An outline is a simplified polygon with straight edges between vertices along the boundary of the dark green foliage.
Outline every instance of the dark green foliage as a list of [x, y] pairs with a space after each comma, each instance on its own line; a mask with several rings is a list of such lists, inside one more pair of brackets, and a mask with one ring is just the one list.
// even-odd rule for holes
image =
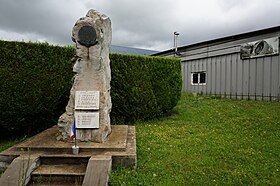
[[65, 47], [51, 46], [46, 43], [40, 44], [32, 43], [12, 42], [0, 41], [0, 120], [1, 131], [5, 131], [4, 135], [11, 132], [14, 134], [33, 134], [39, 131], [55, 124], [57, 119], [62, 112], [68, 99], [69, 89], [71, 87], [72, 69], [71, 59], [74, 54], [74, 47]]
[[[59, 116], [65, 111], [65, 107], [67, 103], [71, 86], [71, 80], [73, 76], [71, 59], [74, 55], [75, 49], [72, 47], [66, 47], [52, 46], [47, 44], [12, 42], [0, 41], [0, 127], [4, 134], [33, 134], [56, 124]], [[139, 120], [147, 120], [162, 116], [172, 110], [180, 98], [181, 88], [181, 69], [180, 60], [169, 58], [149, 57], [130, 55], [110, 54], [112, 76], [111, 87], [111, 94], [113, 106], [111, 114], [112, 124], [129, 123]]]
[[129, 55], [110, 54], [112, 73], [112, 80], [111, 84], [112, 88], [112, 98], [113, 106], [111, 116], [113, 123], [120, 123], [134, 122], [137, 120], [145, 120], [155, 118], [161, 116], [171, 110], [177, 103], [180, 98], [181, 90], [181, 66], [179, 60], [171, 58], [149, 57]]

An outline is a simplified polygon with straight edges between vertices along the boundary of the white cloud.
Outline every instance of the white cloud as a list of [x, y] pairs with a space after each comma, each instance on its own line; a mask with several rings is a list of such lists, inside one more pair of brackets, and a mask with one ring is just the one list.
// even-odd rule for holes
[[176, 31], [180, 32], [179, 41], [179, 46], [211, 39], [269, 27], [279, 25], [280, 19], [280, 0], [274, 0], [200, 0], [126, 0], [40, 0], [0, 0], [0, 29], [1, 39], [28, 40], [40, 40], [45, 39], [51, 43], [64, 45], [68, 44], [72, 44], [71, 37], [72, 28], [77, 19], [84, 16], [88, 10], [92, 8], [104, 13], [110, 17], [112, 21], [113, 35], [113, 44], [116, 45], [147, 48], [151, 49], [162, 50], [172, 48], [173, 42], [173, 32]]

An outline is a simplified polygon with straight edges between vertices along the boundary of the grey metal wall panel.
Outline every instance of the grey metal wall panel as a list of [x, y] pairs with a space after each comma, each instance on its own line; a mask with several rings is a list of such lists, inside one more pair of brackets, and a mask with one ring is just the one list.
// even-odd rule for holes
[[264, 58], [257, 58], [256, 67], [257, 65], [256, 81], [256, 95], [258, 100], [261, 100], [262, 99], [263, 91], [263, 66]]
[[[245, 43], [276, 36], [279, 34], [277, 33], [271, 33], [226, 43], [222, 43], [210, 46], [206, 46], [202, 48], [198, 48], [184, 53], [182, 58], [186, 60], [182, 62], [183, 91], [211, 94], [225, 96], [233, 98], [246, 99], [271, 100], [280, 99], [280, 60], [279, 55], [245, 59], [244, 60], [240, 59], [239, 45]], [[206, 71], [206, 85], [191, 85], [191, 72], [200, 72], [202, 71]]]
[[221, 62], [220, 64], [221, 68], [220, 73], [221, 71], [221, 81], [220, 79], [221, 89], [220, 93], [222, 96], [226, 96], [226, 80], [227, 82], [226, 77], [226, 65], [227, 63], [226, 58], [227, 60], [226, 56], [221, 56]]
[[256, 76], [257, 69], [256, 62], [257, 64], [257, 59], [255, 58], [256, 59], [245, 60], [248, 61], [250, 69], [249, 70], [249, 92], [250, 96], [249, 99], [254, 100], [256, 99], [256, 81], [257, 83]]
[[242, 74], [243, 78], [243, 91], [242, 93], [243, 99], [249, 99], [249, 83], [250, 85], [249, 76], [249, 72], [250, 68], [249, 64], [250, 65], [249, 61], [242, 60], [241, 63], [242, 61], [242, 72], [243, 76]]
[[231, 59], [232, 65], [231, 63], [232, 73], [232, 82], [231, 87], [232, 97], [235, 97], [236, 99], [237, 95], [237, 57], [236, 55], [232, 55], [232, 61]]
[[[183, 85], [183, 90], [193, 92], [211, 94], [224, 96], [241, 99], [247, 99], [270, 100], [278, 99], [279, 93], [279, 67], [280, 69], [279, 60], [279, 56], [274, 56], [241, 60], [239, 54], [235, 53], [230, 55], [213, 57], [211, 58], [205, 58], [197, 60], [185, 62], [182, 63], [182, 75], [184, 80]], [[191, 85], [191, 72], [200, 72], [202, 71], [206, 71], [206, 85]]]
[[215, 71], [216, 75], [216, 91], [215, 91], [217, 95], [220, 95], [221, 93], [221, 58], [219, 55], [217, 58]]
[[185, 77], [187, 78], [183, 79], [185, 87], [186, 92], [188, 89], [189, 91], [189, 85], [190, 87], [189, 83], [190, 85], [189, 74], [188, 76], [189, 72], [189, 63], [185, 63]]
[[270, 100], [271, 84], [271, 59], [273, 58], [269, 57], [265, 57], [264, 59], [263, 68], [263, 97], [264, 95], [263, 99], [266, 100]]
[[236, 53], [240, 52], [240, 48], [239, 46], [236, 46], [232, 47], [219, 50], [211, 51], [210, 50], [207, 54], [208, 57], [218, 56], [225, 55], [229, 54]]
[[186, 82], [184, 81], [186, 78], [186, 71], [185, 73], [186, 63], [185, 62], [181, 62], [181, 66], [182, 76], [182, 81], [183, 79], [182, 84], [182, 91], [186, 91], [186, 87], [185, 86]]
[[206, 74], [207, 72], [206, 77], [206, 92], [204, 93], [209, 94], [210, 94], [211, 90], [212, 75], [211, 66], [211, 58], [206, 58]]
[[187, 73], [187, 78], [188, 76], [187, 83], [188, 91], [191, 91], [191, 87], [192, 89], [191, 84], [191, 75], [192, 63], [188, 63], [190, 62], [186, 63], [188, 64]]
[[[192, 63], [191, 61], [189, 65], [190, 67], [190, 72], [189, 77], [191, 77], [191, 74], [194, 70], [194, 62], [196, 61], [192, 61]], [[195, 92], [194, 87], [191, 85], [190, 86], [190, 92]], [[191, 84], [191, 80], [190, 83]]]
[[203, 58], [205, 59], [202, 59], [202, 71], [205, 71], [206, 73], [206, 85], [202, 85], [202, 88], [201, 86], [202, 90], [200, 90], [204, 93], [206, 93], [207, 77], [207, 70], [206, 72], [207, 66], [207, 58]]
[[212, 78], [211, 83], [211, 87], [210, 91], [211, 89], [211, 94], [215, 94], [215, 88], [216, 84], [215, 86], [216, 81], [215, 66], [215, 59], [216, 61], [215, 57], [213, 58], [211, 58], [211, 80]]
[[272, 100], [278, 99], [277, 98], [279, 94], [279, 90], [280, 86], [278, 75], [279, 77], [279, 65], [280, 67], [279, 60], [279, 56], [272, 56], [271, 63], [271, 92]]
[[278, 91], [278, 100], [280, 100], [280, 58], [278, 55], [278, 64], [279, 64], [278, 68], [279, 66], [278, 71], [278, 87], [277, 85]]
[[232, 61], [232, 57], [231, 55], [227, 55], [226, 62], [226, 93], [227, 97], [231, 97], [232, 92], [231, 94], [232, 75], [232, 67], [231, 69]]
[[216, 44], [208, 46], [208, 51], [219, 50], [223, 50], [221, 49], [226, 48], [230, 46], [230, 47], [233, 46], [239, 46], [241, 44], [248, 43], [253, 41], [265, 39], [273, 37], [277, 37], [280, 35], [276, 32], [272, 33], [270, 33], [256, 36], [242, 39], [230, 41], [228, 42], [223, 42], [219, 44]]
[[[194, 60], [193, 63], [192, 73], [197, 71], [198, 67], [198, 60]], [[192, 87], [193, 92], [198, 92], [197, 86], [193, 85], [191, 85]]]
[[[197, 63], [197, 68], [196, 72], [198, 72], [202, 71], [202, 62], [201, 64], [202, 59], [197, 60], [197, 61], [196, 65]], [[196, 92], [201, 93], [201, 91], [202, 87], [199, 85], [195, 85], [195, 86], [197, 90]]]
[[189, 89], [189, 85], [190, 87], [189, 83], [190, 85], [189, 74], [189, 63], [186, 63], [185, 61], [185, 77], [187, 78], [183, 79], [185, 87], [185, 91], [188, 91]]
[[204, 53], [195, 53], [190, 55], [184, 54], [181, 55], [180, 58], [185, 61], [185, 60], [189, 60], [189, 61], [203, 58], [219, 56], [224, 55], [235, 53], [238, 53], [240, 51], [240, 47], [238, 45], [237, 47], [233, 47], [229, 48], [223, 50], [211, 51]]
[[236, 92], [237, 96], [238, 99], [242, 99], [242, 93], [243, 89], [242, 91], [243, 85], [243, 79], [242, 68], [242, 64], [239, 56], [235, 55], [236, 63], [237, 73], [236, 71], [237, 80], [236, 85], [237, 83], [237, 88]]
[[212, 60], [212, 83], [211, 90], [212, 94], [216, 95], [217, 93], [217, 88], [216, 90], [217, 84], [217, 75], [216, 70], [217, 72], [216, 68], [217, 70], [217, 57], [214, 57]]
[[[200, 68], [199, 63], [199, 59], [195, 61], [197, 62], [194, 63], [194, 67], [195, 67], [193, 72], [198, 72], [199, 70], [199, 66]], [[199, 86], [197, 85], [191, 85], [193, 86], [195, 91], [193, 91], [199, 93]]]
[[[277, 37], [278, 35], [278, 33], [270, 33], [268, 34], [263, 35], [247, 38], [243, 39], [229, 42], [218, 44], [216, 44], [212, 46], [206, 46], [202, 48], [199, 48], [187, 51], [180, 51], [182, 55], [181, 54], [181, 59], [184, 60], [192, 60], [202, 58], [211, 57], [220, 55], [224, 55], [234, 53], [238, 53], [240, 50], [240, 45], [246, 43], [258, 40], [265, 39], [272, 37]], [[169, 56], [173, 56], [173, 54]]]

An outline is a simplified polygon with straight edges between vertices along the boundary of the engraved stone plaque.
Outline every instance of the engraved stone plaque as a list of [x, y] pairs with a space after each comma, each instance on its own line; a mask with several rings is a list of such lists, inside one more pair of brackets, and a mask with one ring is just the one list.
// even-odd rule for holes
[[76, 91], [75, 96], [75, 109], [78, 110], [98, 110], [99, 108], [99, 91]]
[[87, 112], [77, 111], [75, 112], [76, 128], [99, 128], [99, 112]]
[[95, 29], [91, 26], [84, 26], [79, 30], [78, 35], [79, 40], [78, 41], [80, 44], [85, 46], [88, 47], [95, 45], [97, 43], [96, 38], [96, 33]]

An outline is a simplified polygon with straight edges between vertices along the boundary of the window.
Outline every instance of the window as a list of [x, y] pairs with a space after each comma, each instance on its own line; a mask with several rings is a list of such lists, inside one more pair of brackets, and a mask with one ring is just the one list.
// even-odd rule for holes
[[192, 75], [192, 85], [206, 85], [206, 72], [193, 72]]

